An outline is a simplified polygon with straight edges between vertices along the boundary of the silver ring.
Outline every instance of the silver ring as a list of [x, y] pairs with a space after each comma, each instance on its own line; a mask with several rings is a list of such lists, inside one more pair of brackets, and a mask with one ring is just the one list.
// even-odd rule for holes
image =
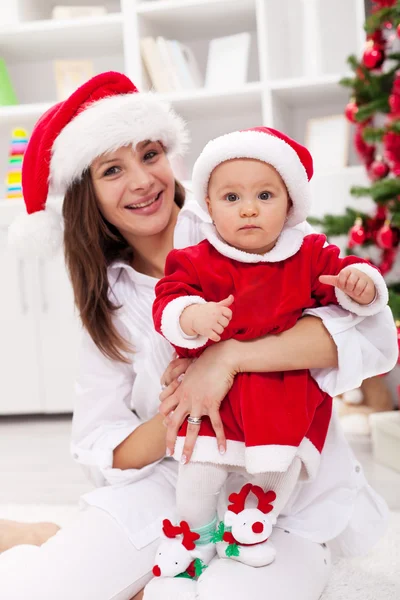
[[200, 417], [196, 417], [188, 416], [187, 419], [188, 423], [189, 423], [193, 425], [200, 426], [202, 422], [202, 418]]

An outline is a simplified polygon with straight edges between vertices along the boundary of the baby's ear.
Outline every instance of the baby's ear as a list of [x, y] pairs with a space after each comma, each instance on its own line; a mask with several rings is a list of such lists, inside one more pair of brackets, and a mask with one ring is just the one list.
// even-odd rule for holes
[[288, 204], [287, 209], [287, 213], [288, 215], [290, 211], [293, 207], [293, 202], [289, 195], [288, 198]]
[[205, 200], [207, 205], [208, 211], [211, 217], [212, 217], [212, 211], [211, 202], [209, 196], [206, 196]]

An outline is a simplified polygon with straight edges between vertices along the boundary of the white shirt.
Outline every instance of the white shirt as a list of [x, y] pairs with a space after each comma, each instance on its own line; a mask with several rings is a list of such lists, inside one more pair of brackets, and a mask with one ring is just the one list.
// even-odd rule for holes
[[[73, 423], [72, 450], [74, 458], [84, 466], [93, 482], [99, 487], [83, 497], [84, 501], [106, 510], [118, 521], [137, 548], [143, 547], [158, 537], [160, 530], [160, 498], [150, 497], [147, 513], [138, 515], [134, 511], [135, 482], [147, 478], [166, 478], [175, 485], [178, 465], [171, 459], [164, 459], [140, 469], [121, 470], [112, 468], [113, 450], [141, 424], [156, 414], [159, 405], [160, 379], [173, 354], [172, 346], [153, 328], [152, 307], [157, 279], [139, 273], [125, 263], [115, 262], [109, 269], [108, 274], [114, 302], [122, 306], [115, 315], [115, 326], [134, 348], [132, 363], [125, 364], [107, 359], [97, 348], [87, 333], [83, 335]], [[322, 543], [336, 538], [342, 551], [351, 554], [367, 550], [381, 535], [387, 515], [386, 504], [369, 486], [338, 425], [337, 418], [333, 417], [324, 449], [318, 475], [313, 482], [299, 483], [277, 525], [297, 534]], [[315, 369], [311, 371], [321, 388], [332, 396], [358, 386], [364, 378], [390, 370], [397, 361], [397, 332], [389, 308], [372, 317], [356, 317], [335, 305], [306, 311], [322, 318], [338, 347], [339, 369]], [[201, 241], [200, 223], [208, 218], [189, 202], [180, 213], [174, 234], [174, 244], [178, 249]], [[221, 504], [232, 489], [240, 489], [240, 483], [232, 475], [221, 498]], [[166, 513], [162, 518], [174, 518]]]

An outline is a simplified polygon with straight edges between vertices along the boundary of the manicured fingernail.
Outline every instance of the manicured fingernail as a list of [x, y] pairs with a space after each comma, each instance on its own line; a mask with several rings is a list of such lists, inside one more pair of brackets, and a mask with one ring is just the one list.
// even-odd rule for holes
[[219, 451], [221, 455], [224, 455], [226, 450], [224, 446], [222, 445], [219, 446]]
[[184, 374], [182, 374], [178, 376], [177, 380], [179, 383], [182, 382], [183, 378], [184, 380]]
[[169, 457], [172, 455], [171, 451], [168, 447], [166, 450], [166, 456]]
[[187, 457], [184, 455], [182, 455], [181, 460], [182, 461], [180, 461], [182, 465], [186, 464], [187, 460]]

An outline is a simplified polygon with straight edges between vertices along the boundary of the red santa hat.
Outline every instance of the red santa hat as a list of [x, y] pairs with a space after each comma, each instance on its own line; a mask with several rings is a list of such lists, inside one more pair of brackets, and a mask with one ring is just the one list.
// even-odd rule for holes
[[62, 244], [62, 226], [60, 216], [46, 205], [48, 194], [63, 194], [73, 182], [78, 181], [96, 157], [123, 146], [133, 145], [146, 140], [161, 142], [169, 155], [182, 155], [188, 143], [188, 134], [184, 122], [168, 105], [152, 93], [139, 93], [136, 87], [125, 75], [115, 72], [107, 72], [94, 77], [79, 88], [67, 99], [50, 108], [38, 121], [31, 135], [24, 157], [22, 169], [22, 185], [27, 214], [22, 215], [10, 226], [9, 241], [20, 253], [48, 255]]
[[292, 227], [304, 221], [308, 215], [310, 207], [310, 189], [309, 182], [313, 174], [313, 163], [311, 155], [306, 148], [281, 132], [267, 127], [257, 127], [251, 129], [230, 133], [211, 140], [205, 147], [194, 165], [192, 182], [194, 197], [201, 207], [208, 212], [205, 199], [208, 194], [208, 185], [212, 172], [219, 164], [232, 159], [248, 158], [260, 160], [273, 166], [283, 179], [293, 204], [288, 216], [287, 226]]

